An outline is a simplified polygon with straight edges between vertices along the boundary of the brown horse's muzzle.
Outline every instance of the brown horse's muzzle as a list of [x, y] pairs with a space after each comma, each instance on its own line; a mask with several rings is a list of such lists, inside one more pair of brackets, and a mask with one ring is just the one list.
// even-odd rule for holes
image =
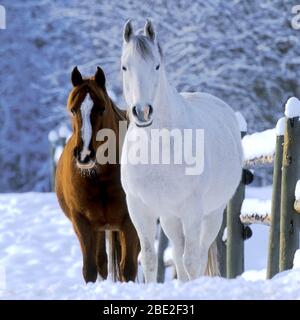
[[79, 147], [75, 147], [73, 151], [73, 154], [76, 161], [77, 166], [81, 169], [90, 169], [94, 167], [96, 161], [95, 160], [95, 151], [92, 149], [87, 152], [83, 150], [79, 150], [81, 149]]

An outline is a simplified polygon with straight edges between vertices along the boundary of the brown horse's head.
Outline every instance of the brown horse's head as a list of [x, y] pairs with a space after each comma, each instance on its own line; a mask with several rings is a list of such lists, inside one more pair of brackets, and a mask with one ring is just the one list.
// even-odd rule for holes
[[67, 108], [71, 116], [73, 128], [73, 138], [74, 149], [73, 151], [77, 166], [81, 169], [92, 169], [96, 163], [96, 151], [99, 144], [96, 140], [97, 132], [107, 125], [108, 118], [113, 115], [110, 111], [112, 103], [106, 91], [105, 84], [105, 74], [99, 66], [94, 77], [83, 79], [82, 76], [77, 67], [75, 67], [72, 72], [71, 80], [74, 87], [69, 95]]

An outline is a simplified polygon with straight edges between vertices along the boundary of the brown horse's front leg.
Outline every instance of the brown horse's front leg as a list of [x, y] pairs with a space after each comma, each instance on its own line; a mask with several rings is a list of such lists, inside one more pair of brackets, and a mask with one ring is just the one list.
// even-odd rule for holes
[[97, 268], [98, 272], [102, 278], [103, 279], [107, 279], [108, 272], [108, 268], [107, 263], [108, 263], [106, 249], [105, 236], [105, 232], [106, 231], [96, 232], [97, 242], [96, 260]]
[[91, 282], [95, 282], [97, 279], [98, 272], [97, 274], [96, 255], [96, 239], [95, 234], [88, 220], [83, 216], [77, 213], [72, 215], [73, 226], [79, 240], [81, 247], [83, 258], [83, 276], [86, 282], [86, 283]]
[[122, 252], [121, 257], [121, 281], [135, 281], [137, 275], [138, 265], [138, 255], [140, 251], [140, 244], [138, 236], [133, 224], [128, 216], [122, 226], [120, 234], [121, 252]]

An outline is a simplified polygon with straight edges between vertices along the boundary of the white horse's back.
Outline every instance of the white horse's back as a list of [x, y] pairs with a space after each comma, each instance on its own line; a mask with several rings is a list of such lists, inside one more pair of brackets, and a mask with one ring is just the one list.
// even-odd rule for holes
[[207, 180], [204, 197], [205, 201], [205, 213], [214, 210], [227, 201], [232, 196], [241, 177], [241, 173], [243, 161], [243, 154], [241, 142], [240, 131], [234, 111], [224, 102], [220, 99], [210, 94], [201, 92], [189, 93], [185, 92], [180, 94], [187, 102], [190, 127], [204, 129], [204, 141], [205, 147], [204, 152], [204, 171], [211, 173]]

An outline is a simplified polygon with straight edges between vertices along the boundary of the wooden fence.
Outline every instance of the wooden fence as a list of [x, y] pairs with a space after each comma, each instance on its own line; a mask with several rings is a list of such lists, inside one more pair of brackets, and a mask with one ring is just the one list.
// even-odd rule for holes
[[[229, 278], [234, 278], [244, 272], [244, 241], [253, 235], [249, 225], [253, 223], [260, 223], [269, 226], [269, 239], [267, 269], [267, 278], [271, 278], [277, 273], [292, 268], [295, 251], [299, 248], [300, 214], [300, 199], [295, 200], [295, 189], [297, 181], [300, 179], [300, 120], [298, 116], [294, 117], [290, 117], [286, 116], [284, 120], [285, 124], [285, 130], [277, 132], [275, 149], [273, 155], [263, 155], [245, 161], [245, 166], [240, 183], [232, 199], [230, 200], [224, 213], [223, 223], [217, 239], [221, 276]], [[241, 216], [241, 209], [245, 196], [245, 187], [253, 181], [253, 175], [249, 169], [264, 164], [273, 164], [273, 182], [271, 211], [269, 215], [262, 217], [256, 214], [245, 216]], [[51, 144], [52, 178], [52, 190], [54, 186], [54, 177], [56, 165], [58, 148], [63, 148], [67, 138], [66, 130], [61, 130], [57, 133], [53, 132], [49, 134], [49, 140]], [[158, 252], [159, 250], [158, 269], [158, 281], [163, 283], [165, 272], [164, 252], [168, 245], [168, 240], [161, 229], [160, 229]], [[246, 131], [241, 131], [242, 138], [246, 135]]]
[[[248, 237], [245, 233], [245, 227], [252, 223], [259, 223], [270, 226], [269, 235], [267, 270], [267, 278], [271, 278], [279, 272], [292, 268], [294, 255], [299, 246], [300, 216], [300, 204], [299, 200], [295, 200], [295, 189], [297, 181], [300, 179], [300, 121], [299, 117], [288, 117], [286, 116], [284, 120], [285, 124], [285, 130], [277, 133], [275, 151], [272, 156], [268, 155], [253, 159], [245, 162], [245, 167], [253, 167], [257, 165], [269, 164], [273, 163], [273, 175], [272, 198], [271, 212], [269, 216], [262, 217], [258, 215], [248, 216], [240, 216], [242, 202], [244, 198], [245, 182], [241, 182], [234, 196], [230, 201], [227, 207], [226, 220], [226, 224], [223, 222], [223, 230], [220, 231], [218, 242], [220, 255], [220, 261], [226, 261], [226, 270], [221, 267], [221, 275], [230, 278], [234, 278], [244, 272], [244, 240]], [[225, 227], [227, 228], [226, 252], [221, 239]]]

